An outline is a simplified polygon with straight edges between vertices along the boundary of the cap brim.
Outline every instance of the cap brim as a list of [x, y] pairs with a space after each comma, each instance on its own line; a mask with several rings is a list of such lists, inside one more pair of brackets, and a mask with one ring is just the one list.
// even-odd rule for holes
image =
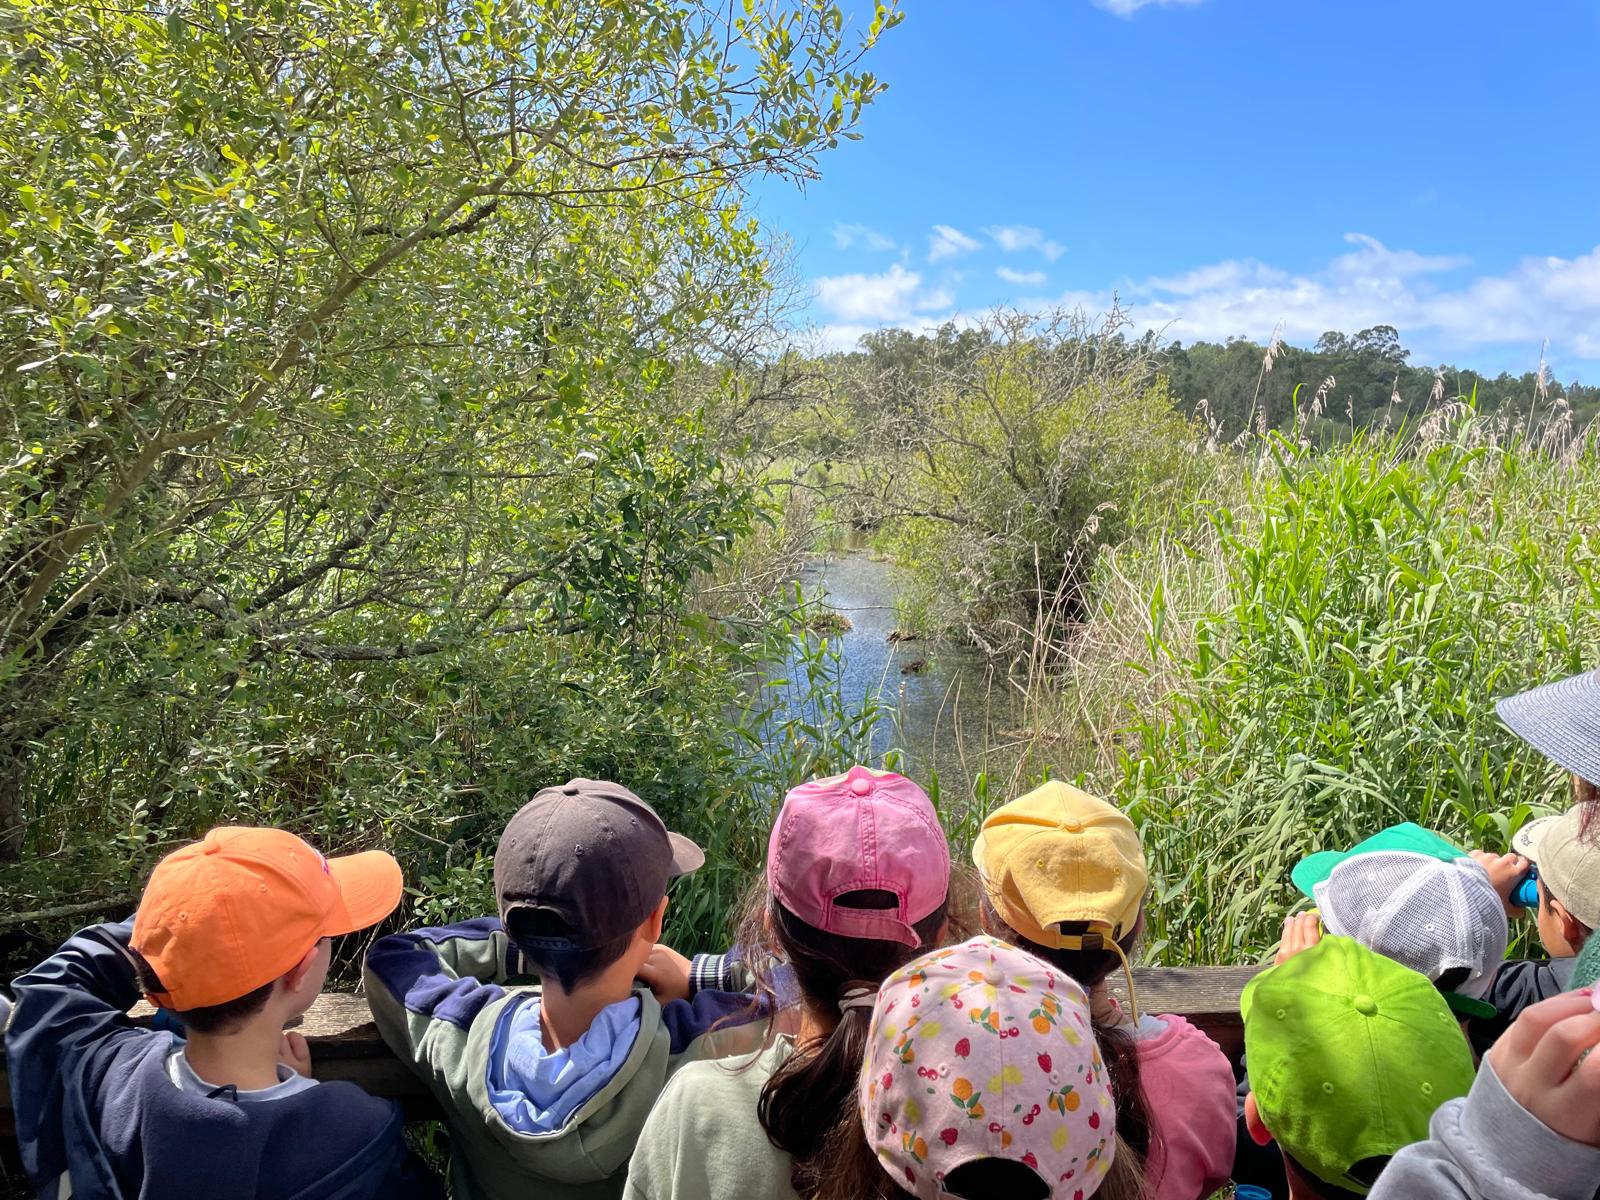
[[1333, 851], [1323, 851], [1312, 854], [1298, 863], [1291, 869], [1291, 880], [1295, 887], [1307, 898], [1315, 898], [1313, 889], [1318, 884], [1326, 881], [1334, 869], [1349, 856], [1349, 852]]
[[704, 865], [705, 857], [703, 850], [694, 842], [681, 834], [669, 831], [668, 836], [672, 849], [672, 878], [691, 873]]
[[1562, 818], [1558, 816], [1547, 816], [1523, 825], [1512, 838], [1512, 850], [1537, 864], [1542, 842], [1552, 826]]
[[1446, 991], [1441, 993], [1448, 1007], [1459, 1016], [1482, 1019], [1492, 1019], [1498, 1015], [1498, 1010], [1491, 1004], [1484, 1000], [1464, 995], [1458, 992]]
[[339, 889], [341, 904], [330, 916], [323, 936], [338, 936], [367, 928], [378, 923], [395, 910], [403, 895], [403, 876], [397, 861], [385, 851], [371, 851], [327, 859], [329, 870]]

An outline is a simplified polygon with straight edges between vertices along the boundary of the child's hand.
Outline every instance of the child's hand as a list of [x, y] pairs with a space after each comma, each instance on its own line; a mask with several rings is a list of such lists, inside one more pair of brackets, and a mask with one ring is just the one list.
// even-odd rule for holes
[[1322, 933], [1319, 911], [1313, 910], [1285, 917], [1279, 949], [1274, 958], [1275, 965], [1281, 964], [1293, 956], [1319, 943]]
[[673, 999], [689, 999], [691, 961], [665, 944], [657, 944], [637, 972], [637, 977], [649, 987], [660, 1002], [666, 1003]]
[[1589, 1053], [1600, 1041], [1600, 1011], [1595, 1010], [1590, 989], [1555, 996], [1525, 1009], [1485, 1057], [1510, 1095], [1548, 1128], [1568, 1139], [1600, 1148], [1600, 1054]]
[[1523, 915], [1523, 910], [1512, 904], [1510, 898], [1517, 885], [1533, 866], [1529, 859], [1515, 853], [1495, 854], [1479, 849], [1470, 851], [1470, 857], [1484, 867], [1495, 890], [1499, 896], [1509, 919]]
[[281, 1034], [277, 1061], [287, 1066], [299, 1075], [308, 1078], [312, 1077], [312, 1064], [309, 1046], [304, 1036], [297, 1032], [285, 1031]]

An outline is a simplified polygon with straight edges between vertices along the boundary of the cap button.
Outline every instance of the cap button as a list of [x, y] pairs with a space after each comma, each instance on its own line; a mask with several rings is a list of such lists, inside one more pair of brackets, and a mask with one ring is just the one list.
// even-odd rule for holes
[[575, 786], [568, 785], [562, 789], [563, 794], [570, 796], [576, 796], [580, 794], [580, 789]]
[[209, 855], [213, 855], [219, 853], [222, 848], [220, 842], [208, 839], [202, 845], [202, 853]]
[[1074, 834], [1083, 832], [1084, 825], [1079, 821], [1073, 820], [1062, 823], [1061, 829]]
[[871, 780], [867, 778], [858, 776], [850, 782], [850, 789], [853, 794], [857, 796], [867, 796], [873, 789], [873, 785]]
[[1374, 1016], [1378, 1011], [1378, 1005], [1374, 998], [1366, 994], [1357, 994], [1353, 999], [1353, 1004], [1357, 1011], [1366, 1016]]
[[991, 986], [998, 987], [1006, 983], [1006, 977], [1002, 968], [997, 964], [991, 964], [984, 976], [984, 981]]

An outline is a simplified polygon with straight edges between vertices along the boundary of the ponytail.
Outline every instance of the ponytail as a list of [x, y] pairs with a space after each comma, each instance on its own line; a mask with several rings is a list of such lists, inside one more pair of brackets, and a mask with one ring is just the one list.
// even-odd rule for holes
[[[1119, 1141], [1142, 1163], [1148, 1160], [1157, 1135], [1142, 1084], [1138, 1048], [1132, 1036], [1122, 1027], [1093, 1020], [1093, 1032], [1104, 1059], [1117, 1114], [1116, 1124]], [[1131, 953], [1143, 928], [1143, 912], [1132, 931], [1118, 943], [1121, 954], [1114, 950], [1067, 950], [1041, 946], [1027, 939], [1006, 924], [985, 894], [980, 899], [980, 923], [985, 931], [1036, 956], [1071, 977], [1090, 993], [1122, 964], [1124, 956]], [[1063, 922], [1062, 933], [1084, 933], [1088, 926]]]
[[[797, 1045], [794, 1052], [764, 1084], [758, 1104], [758, 1118], [772, 1144], [793, 1158], [791, 1184], [803, 1200], [873, 1200], [883, 1194], [885, 1176], [867, 1144], [857, 1109], [858, 1084], [878, 985], [895, 969], [934, 946], [946, 922], [948, 903], [914, 926], [921, 942], [918, 948], [887, 940], [857, 938], [828, 933], [800, 920], [773, 898], [746, 917], [740, 941], [747, 946], [765, 945], [768, 952], [753, 959], [785, 961], [792, 967], [801, 1001], [827, 1033]], [[838, 896], [833, 902], [844, 907], [878, 909], [895, 906], [895, 896], [882, 891], [860, 891]], [[770, 995], [776, 990], [768, 980], [757, 989]]]

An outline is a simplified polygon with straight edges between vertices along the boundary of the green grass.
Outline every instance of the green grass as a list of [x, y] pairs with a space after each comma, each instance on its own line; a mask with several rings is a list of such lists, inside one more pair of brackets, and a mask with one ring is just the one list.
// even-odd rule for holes
[[1114, 599], [1095, 618], [1122, 631], [1102, 640], [1130, 655], [1075, 664], [1079, 686], [1107, 667], [1095, 704], [1102, 713], [1097, 779], [1141, 824], [1154, 882], [1147, 950], [1170, 962], [1245, 962], [1270, 948], [1293, 894], [1287, 872], [1307, 852], [1349, 844], [1394, 821], [1413, 820], [1471, 844], [1503, 849], [1516, 828], [1535, 813], [1564, 805], [1565, 780], [1496, 720], [1494, 699], [1600, 662], [1600, 464], [1592, 436], [1557, 448], [1498, 439], [1470, 414], [1415, 446], [1396, 437], [1366, 438], [1321, 454], [1275, 439], [1252, 461], [1237, 505], [1213, 507], [1200, 537], [1157, 540], [1101, 576]]

